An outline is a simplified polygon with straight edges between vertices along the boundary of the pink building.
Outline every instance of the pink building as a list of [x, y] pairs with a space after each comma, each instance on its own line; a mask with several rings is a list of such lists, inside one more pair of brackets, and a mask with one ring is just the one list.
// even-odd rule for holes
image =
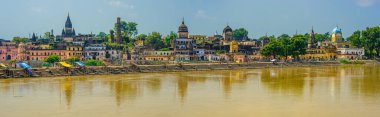
[[17, 50], [16, 43], [14, 42], [1, 42], [0, 45], [0, 61], [15, 60], [19, 59], [18, 58], [18, 48]]

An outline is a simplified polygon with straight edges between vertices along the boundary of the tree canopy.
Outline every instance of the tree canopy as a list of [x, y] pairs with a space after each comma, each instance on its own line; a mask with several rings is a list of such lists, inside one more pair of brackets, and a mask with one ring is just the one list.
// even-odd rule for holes
[[293, 58], [299, 59], [299, 55], [307, 54], [306, 53], [307, 42], [307, 38], [302, 35], [294, 35], [291, 39], [291, 44], [292, 48], [289, 50], [291, 51], [290, 56], [291, 54]]
[[136, 39], [139, 40], [145, 40], [147, 36], [146, 34], [138, 34], [140, 35], [136, 36]]
[[166, 46], [170, 46], [171, 39], [172, 40], [173, 40], [177, 38], [177, 34], [175, 32], [171, 31], [169, 35], [167, 35], [164, 39], [164, 43]]
[[84, 62], [85, 65], [90, 66], [100, 66], [104, 65], [104, 62], [99, 60], [88, 60]]
[[[138, 33], [137, 25], [139, 25], [135, 22], [120, 21], [122, 22], [120, 22], [121, 24], [120, 28], [121, 30], [121, 34], [124, 44], [126, 44], [130, 42], [132, 41], [129, 39], [131, 39], [137, 35]], [[115, 23], [114, 29], [116, 32], [116, 26], [117, 26]]]
[[262, 48], [260, 52], [261, 54], [261, 55], [269, 57], [271, 56], [274, 58], [281, 56], [285, 57], [287, 60], [288, 56], [291, 56], [297, 59], [299, 58], [299, 55], [302, 55], [306, 53], [307, 38], [303, 35], [295, 35], [292, 37], [286, 34], [283, 34], [276, 38], [272, 38], [270, 42]]
[[269, 57], [272, 56], [273, 58], [277, 58], [279, 54], [283, 51], [283, 47], [280, 41], [276, 40], [271, 40], [268, 44], [263, 47], [260, 52], [261, 54], [261, 55]]
[[21, 42], [25, 43], [28, 42], [28, 39], [23, 37], [13, 37], [12, 42], [20, 43]]
[[148, 48], [157, 50], [163, 47], [164, 44], [161, 38], [162, 37], [160, 33], [158, 32], [153, 32], [151, 33], [147, 36], [144, 44], [145, 44]]
[[72, 57], [68, 59], [69, 62], [73, 64], [75, 62], [77, 62], [81, 60], [77, 57]]
[[248, 31], [246, 29], [242, 28], [237, 28], [239, 29], [235, 29], [233, 32], [233, 37], [237, 40], [241, 40], [248, 39]]
[[[369, 55], [370, 58], [374, 58], [374, 55], [379, 56], [380, 48], [380, 27], [378, 26], [375, 27], [367, 28], [366, 29], [362, 31], [360, 40], [362, 41], [359, 43], [363, 43], [360, 45], [363, 45]], [[375, 50], [376, 52], [376, 53], [374, 52]]]
[[97, 34], [96, 36], [100, 38], [106, 38], [107, 34], [104, 32], [99, 32], [98, 36]]
[[361, 48], [359, 47], [363, 46], [363, 44], [361, 38], [361, 32], [362, 31], [358, 30], [356, 31], [352, 34], [352, 35], [347, 38], [347, 39], [351, 45], [356, 46], [357, 48]]
[[49, 56], [43, 60], [45, 61], [43, 62], [47, 62], [52, 64], [60, 61], [60, 57], [56, 55], [51, 55]]

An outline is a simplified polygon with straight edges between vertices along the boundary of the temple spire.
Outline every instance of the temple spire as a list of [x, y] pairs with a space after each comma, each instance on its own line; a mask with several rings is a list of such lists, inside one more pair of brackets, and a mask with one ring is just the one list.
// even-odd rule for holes
[[72, 24], [69, 13], [68, 14], [67, 19], [65, 25], [66, 28], [72, 28]]

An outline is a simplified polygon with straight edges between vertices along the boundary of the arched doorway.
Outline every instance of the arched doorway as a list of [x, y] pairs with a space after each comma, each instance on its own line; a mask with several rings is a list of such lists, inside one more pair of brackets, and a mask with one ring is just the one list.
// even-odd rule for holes
[[11, 60], [11, 55], [7, 55], [6, 58], [6, 60]]

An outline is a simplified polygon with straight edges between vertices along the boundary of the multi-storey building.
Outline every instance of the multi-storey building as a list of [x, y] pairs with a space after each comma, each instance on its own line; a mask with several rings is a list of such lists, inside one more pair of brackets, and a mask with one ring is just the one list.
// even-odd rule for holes
[[65, 58], [79, 58], [80, 60], [84, 60], [84, 55], [83, 46], [77, 45], [70, 45], [72, 46], [67, 46], [66, 49], [66, 53], [67, 57]]
[[144, 51], [142, 57], [143, 60], [154, 61], [173, 61], [174, 59], [174, 55], [175, 55], [174, 51], [154, 51], [150, 50], [152, 51]]
[[15, 42], [0, 42], [0, 60], [4, 61], [9, 60], [17, 60], [18, 58], [18, 50]]
[[35, 61], [41, 61], [46, 60], [44, 59], [51, 55], [55, 55], [59, 56], [61, 60], [65, 60], [69, 58], [68, 57], [66, 51], [67, 50], [63, 50], [49, 49], [44, 49], [36, 48], [32, 48], [28, 50], [29, 52], [29, 56], [30, 60]]
[[90, 44], [86, 46], [84, 50], [85, 52], [85, 59], [88, 60], [104, 60], [106, 57], [106, 45], [104, 44]]
[[184, 19], [178, 29], [178, 38], [174, 40], [174, 50], [176, 57], [175, 55], [175, 60], [178, 61], [187, 61], [194, 60], [195, 56], [194, 58], [193, 50], [195, 45], [196, 45], [196, 41], [193, 39], [189, 38], [189, 35], [188, 28], [185, 24]]

